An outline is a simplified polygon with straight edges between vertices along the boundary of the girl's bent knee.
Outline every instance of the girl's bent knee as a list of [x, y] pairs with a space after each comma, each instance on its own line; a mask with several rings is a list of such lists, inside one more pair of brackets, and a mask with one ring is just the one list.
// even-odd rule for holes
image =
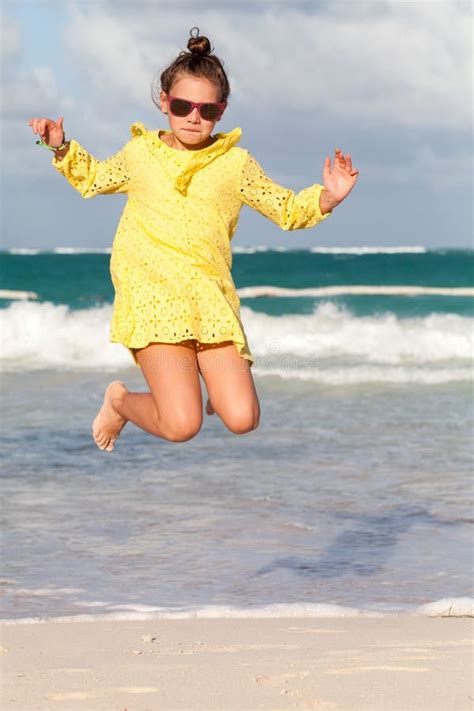
[[200, 421], [192, 421], [180, 423], [168, 423], [164, 428], [164, 437], [170, 441], [181, 442], [190, 440], [198, 434], [202, 425], [202, 420]]
[[166, 437], [167, 441], [178, 442], [182, 442], [187, 441], [191, 439], [197, 435], [199, 430], [193, 431], [186, 431], [170, 433]]
[[242, 417], [235, 417], [225, 422], [227, 428], [235, 434], [244, 434], [254, 430], [258, 427], [259, 423], [259, 417], [252, 416], [246, 417], [240, 416]]

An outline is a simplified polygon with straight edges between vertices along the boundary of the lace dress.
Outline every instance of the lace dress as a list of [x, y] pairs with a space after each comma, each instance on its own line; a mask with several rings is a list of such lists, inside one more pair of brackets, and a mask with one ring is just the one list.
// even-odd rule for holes
[[172, 132], [164, 129], [149, 130], [139, 121], [131, 126], [132, 138], [115, 154], [104, 160], [98, 160], [73, 138], [67, 153], [62, 159], [53, 157], [52, 164], [85, 199], [101, 194], [126, 193], [128, 197], [114, 237], [110, 262], [110, 271], [115, 293], [109, 340], [126, 346], [138, 367], [135, 350], [154, 342], [175, 343], [190, 339], [203, 343], [234, 342], [241, 357], [253, 362], [240, 314], [240, 301], [231, 275], [232, 261], [231, 243], [243, 203], [255, 209], [285, 230], [312, 228], [332, 213], [320, 214], [319, 199], [324, 186], [315, 184], [297, 193], [272, 181], [249, 151], [235, 145], [240, 140], [241, 130], [238, 126], [228, 133], [216, 133], [214, 144], [199, 150], [178, 150], [167, 145], [161, 137]]

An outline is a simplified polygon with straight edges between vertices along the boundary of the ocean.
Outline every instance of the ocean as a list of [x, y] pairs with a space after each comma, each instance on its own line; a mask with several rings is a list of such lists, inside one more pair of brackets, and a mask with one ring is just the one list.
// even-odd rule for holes
[[216, 416], [206, 417], [199, 435], [184, 443], [158, 439], [128, 423], [111, 453], [97, 449], [90, 430], [108, 382], [119, 377], [130, 390], [146, 392], [147, 386], [126, 347], [107, 341], [114, 294], [109, 272], [110, 250], [62, 248], [53, 250], [13, 249], [1, 252], [0, 315], [2, 330], [2, 564], [2, 618], [11, 621], [57, 619], [145, 619], [159, 616], [338, 614], [402, 612], [442, 600], [472, 597], [473, 343], [474, 250], [415, 247], [276, 249], [258, 247], [234, 247], [233, 277], [241, 298], [241, 314], [254, 360], [253, 372], [261, 406], [261, 425], [251, 433], [235, 436]]

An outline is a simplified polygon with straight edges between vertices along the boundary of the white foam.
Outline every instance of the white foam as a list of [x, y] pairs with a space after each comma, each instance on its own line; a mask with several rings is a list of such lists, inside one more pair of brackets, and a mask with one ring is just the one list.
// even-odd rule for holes
[[38, 293], [30, 291], [14, 290], [0, 289], [0, 298], [5, 299], [38, 299]]
[[354, 617], [375, 618], [405, 615], [414, 616], [421, 615], [433, 617], [474, 617], [474, 599], [466, 597], [441, 599], [415, 608], [378, 610], [321, 603], [278, 603], [253, 607], [242, 607], [227, 605], [208, 605], [170, 608], [136, 603], [111, 605], [101, 602], [76, 602], [84, 607], [107, 606], [107, 611], [102, 614], [84, 614], [43, 617], [8, 618], [0, 619], [1, 623], [8, 625], [72, 622], [121, 621], [143, 621], [163, 619], [224, 619], [301, 618], [341, 618]]
[[421, 606], [417, 608], [417, 613], [431, 617], [474, 617], [474, 598], [468, 597], [462, 597], [458, 598], [444, 598]]
[[330, 302], [321, 302], [311, 314], [303, 315], [294, 314], [278, 317], [252, 311], [247, 307], [242, 307], [242, 315], [253, 354], [274, 357], [293, 354], [316, 359], [316, 367], [319, 359], [333, 360], [341, 357], [360, 360], [364, 364], [413, 366], [452, 361], [453, 367], [459, 367], [458, 359], [465, 359], [467, 363], [471, 362], [473, 343], [472, 318], [458, 315], [433, 313], [423, 317], [400, 318], [390, 312], [374, 316], [357, 317], [345, 308]]
[[376, 246], [358, 246], [356, 247], [311, 247], [309, 251], [314, 253], [349, 254], [356, 254], [360, 255], [365, 254], [374, 254], [383, 253], [387, 254], [410, 253], [424, 253], [429, 251], [429, 248], [422, 246], [394, 246], [390, 247]]
[[[254, 360], [254, 373], [261, 375], [277, 375], [285, 379], [296, 379], [331, 384], [373, 382], [414, 383], [439, 383], [472, 380], [473, 319], [455, 314], [434, 313], [424, 317], [401, 319], [389, 312], [378, 316], [356, 317], [346, 309], [331, 302], [321, 302], [311, 314], [300, 315], [272, 316], [241, 307], [242, 318]], [[121, 345], [109, 342], [109, 328], [112, 312], [111, 303], [90, 309], [72, 310], [63, 304], [17, 300], [0, 311], [0, 326], [3, 337], [0, 361], [3, 371], [34, 370], [44, 368], [67, 369], [113, 369], [136, 367], [128, 350]]]
[[16, 301], [0, 311], [0, 325], [3, 336], [0, 362], [4, 371], [34, 370], [43, 368], [72, 369], [118, 368], [130, 366], [133, 362], [129, 353], [123, 346], [109, 342], [109, 324], [113, 308], [108, 304], [91, 309], [71, 310], [67, 305], [48, 302]]
[[42, 250], [35, 248], [28, 248], [25, 247], [21, 248], [12, 248], [5, 251], [10, 254], [23, 255], [35, 255], [41, 253]]
[[4, 624], [29, 624], [49, 622], [79, 622], [103, 620], [137, 620], [174, 619], [208, 619], [235, 618], [239, 619], [305, 617], [313, 618], [354, 617], [364, 616], [371, 617], [380, 617], [383, 613], [331, 604], [303, 603], [273, 604], [249, 608], [226, 605], [205, 605], [197, 607], [168, 608], [137, 604], [108, 606], [110, 610], [116, 610], [105, 614], [83, 614], [52, 617], [10, 618], [0, 620]]
[[473, 368], [444, 369], [433, 369], [415, 368], [409, 369], [401, 367], [356, 367], [315, 369], [279, 368], [262, 368], [257, 366], [252, 368], [253, 373], [261, 377], [276, 376], [284, 380], [297, 380], [328, 385], [358, 385], [363, 383], [414, 384], [433, 385], [456, 382], [471, 382], [474, 376]]
[[[415, 245], [415, 246], [406, 246], [343, 246], [339, 247], [335, 246], [326, 246], [302, 247], [299, 251], [308, 251], [314, 253], [343, 254], [355, 254], [359, 255], [368, 254], [391, 254], [414, 253], [424, 253], [430, 251], [429, 247]], [[263, 245], [246, 246], [234, 245], [232, 248], [233, 253], [253, 254], [257, 252], [276, 251], [286, 252], [295, 251], [295, 247], [279, 247]]]
[[103, 248], [83, 247], [85, 248], [77, 247], [55, 247], [50, 251], [57, 254], [76, 254], [99, 253], [110, 254], [112, 250], [111, 247]]
[[[271, 247], [263, 245], [247, 246], [238, 246], [236, 245], [232, 247], [232, 252], [236, 254], [253, 254], [258, 252], [262, 252], [273, 251]], [[279, 251], [285, 251], [285, 248], [283, 248]]]
[[288, 288], [260, 285], [258, 286], [243, 287], [237, 290], [240, 298], [272, 297], [278, 297], [331, 296], [348, 294], [363, 295], [383, 295], [414, 296], [437, 295], [464, 297], [474, 297], [474, 288], [466, 287], [453, 288], [394, 285], [381, 286], [363, 285], [346, 285], [311, 288]]
[[94, 247], [63, 247], [60, 246], [47, 249], [29, 248], [25, 247], [13, 248], [2, 250], [9, 254], [20, 255], [26, 255], [49, 254], [53, 253], [60, 254], [77, 254], [100, 253], [111, 253], [111, 247], [98, 248]]

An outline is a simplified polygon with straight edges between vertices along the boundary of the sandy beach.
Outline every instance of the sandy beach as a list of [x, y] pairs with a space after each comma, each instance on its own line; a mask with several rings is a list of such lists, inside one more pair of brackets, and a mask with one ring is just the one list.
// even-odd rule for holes
[[472, 618], [431, 618], [420, 615], [387, 615], [367, 617], [243, 619], [164, 619], [145, 621], [48, 622], [36, 624], [7, 624], [2, 627], [2, 711], [79, 710], [84, 711], [214, 711], [245, 711], [289, 709], [379, 711], [461, 711], [472, 708]]

